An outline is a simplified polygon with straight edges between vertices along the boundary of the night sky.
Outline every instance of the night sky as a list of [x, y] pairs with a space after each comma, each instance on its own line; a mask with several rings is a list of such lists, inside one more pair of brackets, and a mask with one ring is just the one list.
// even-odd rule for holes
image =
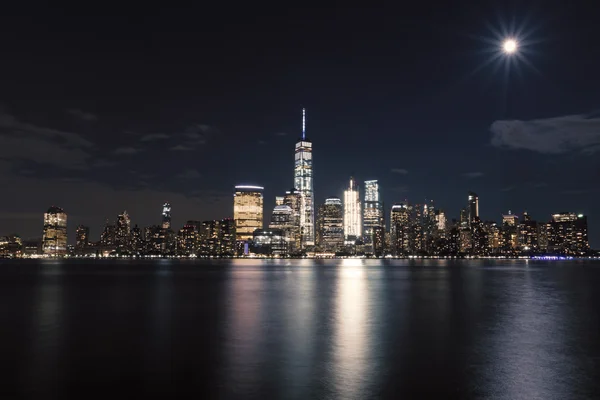
[[[60, 206], [68, 213], [70, 241], [77, 224], [91, 225], [92, 240], [97, 240], [104, 220], [126, 210], [140, 227], [160, 222], [161, 203], [171, 201], [175, 229], [189, 219], [213, 219], [232, 216], [232, 188], [238, 183], [265, 185], [265, 221], [269, 220], [275, 197], [292, 187], [294, 145], [301, 132], [301, 108], [307, 108], [307, 137], [313, 141], [316, 206], [330, 196], [341, 196], [351, 174], [359, 181], [379, 178], [388, 216], [392, 203], [406, 199], [415, 204], [431, 198], [451, 217], [457, 217], [469, 190], [479, 193], [481, 218], [497, 220], [509, 209], [520, 215], [525, 209], [537, 220], [548, 221], [552, 212], [569, 211], [588, 214], [591, 246], [600, 246], [599, 176], [600, 124], [600, 27], [594, 2], [507, 2], [445, 2], [358, 8], [311, 7], [308, 2], [279, 3], [279, 7], [224, 1], [221, 8], [199, 2], [197, 8], [153, 9], [148, 5], [115, 9], [37, 8], [4, 11], [0, 21], [0, 72], [3, 80], [0, 89], [0, 234], [18, 233], [24, 238], [41, 236], [43, 214], [50, 205]], [[520, 58], [503, 56], [486, 64], [499, 48], [502, 38], [513, 35], [521, 41]]]

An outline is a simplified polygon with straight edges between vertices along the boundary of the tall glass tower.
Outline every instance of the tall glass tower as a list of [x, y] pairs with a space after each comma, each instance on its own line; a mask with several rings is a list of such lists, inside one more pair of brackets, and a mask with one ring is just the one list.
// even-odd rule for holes
[[314, 223], [314, 203], [313, 180], [312, 153], [312, 142], [306, 139], [305, 122], [305, 109], [303, 109], [302, 128], [302, 136], [298, 141], [295, 146], [294, 183], [294, 188], [300, 192], [301, 198], [300, 217], [301, 237], [302, 247], [314, 245], [315, 238]]
[[236, 232], [236, 240], [241, 241], [247, 241], [253, 239], [253, 232], [258, 229], [263, 229], [263, 194], [264, 188], [260, 186], [239, 185], [235, 186], [234, 199], [234, 220]]
[[379, 185], [377, 180], [369, 180], [364, 182], [364, 189], [365, 193], [364, 197], [363, 222], [363, 232], [365, 244], [371, 246], [373, 242], [374, 227], [384, 227], [384, 221], [383, 206], [380, 197]]
[[42, 249], [44, 254], [54, 256], [65, 255], [67, 252], [67, 214], [60, 208], [52, 205], [44, 215], [44, 226], [42, 242]]
[[473, 192], [469, 192], [468, 197], [468, 219], [469, 223], [470, 223], [474, 222], [478, 217], [479, 219], [479, 201], [478, 196], [477, 194]]
[[170, 203], [167, 202], [163, 204], [162, 213], [162, 228], [166, 230], [170, 229], [171, 227], [171, 207]]
[[361, 206], [358, 187], [353, 177], [351, 177], [348, 189], [344, 193], [344, 222], [343, 220], [345, 240], [346, 244], [353, 244], [356, 240], [361, 238], [362, 231], [361, 216]]

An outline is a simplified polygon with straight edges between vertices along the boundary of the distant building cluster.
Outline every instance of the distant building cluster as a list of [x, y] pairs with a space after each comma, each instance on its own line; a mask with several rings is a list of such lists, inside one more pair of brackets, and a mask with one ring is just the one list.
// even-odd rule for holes
[[67, 240], [67, 214], [61, 208], [53, 206], [44, 214], [42, 239], [24, 241], [17, 235], [0, 237], [0, 257], [44, 256], [51, 257], [76, 256], [96, 257], [127, 256], [234, 257], [239, 256], [288, 257], [312, 256], [317, 257], [350, 256], [385, 257], [511, 257], [548, 255], [569, 256], [590, 256], [586, 216], [570, 212], [555, 213], [548, 222], [534, 221], [526, 211], [519, 216], [507, 211], [500, 222], [480, 220], [478, 194], [470, 192], [458, 219], [449, 219], [444, 211], [430, 201], [419, 204], [404, 202], [393, 204], [388, 210], [387, 223], [378, 180], [364, 181], [362, 194], [357, 180], [351, 177], [342, 198], [329, 197], [319, 206], [315, 217], [312, 158], [312, 142], [306, 138], [305, 113], [303, 109], [302, 136], [295, 145], [294, 186], [275, 198], [275, 206], [268, 218], [264, 216], [263, 186], [239, 185], [233, 188], [233, 218], [205, 221], [189, 220], [180, 230], [172, 230], [171, 204], [167, 202], [162, 205], [160, 224], [146, 227], [131, 226], [131, 218], [125, 210], [114, 222], [107, 221], [97, 241], [91, 241], [89, 227], [80, 225], [76, 229], [76, 244], [69, 247]]

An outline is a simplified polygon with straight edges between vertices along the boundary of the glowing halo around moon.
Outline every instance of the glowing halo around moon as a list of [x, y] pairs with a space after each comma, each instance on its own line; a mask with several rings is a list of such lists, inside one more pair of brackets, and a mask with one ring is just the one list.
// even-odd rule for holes
[[507, 39], [503, 42], [502, 46], [503, 52], [506, 54], [513, 54], [517, 51], [518, 47], [518, 42], [514, 39]]

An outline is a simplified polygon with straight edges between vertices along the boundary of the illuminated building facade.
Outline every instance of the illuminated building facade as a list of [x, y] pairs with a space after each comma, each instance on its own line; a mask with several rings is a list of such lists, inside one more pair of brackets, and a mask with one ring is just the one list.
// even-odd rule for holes
[[351, 177], [348, 189], [344, 193], [344, 232], [346, 244], [353, 244], [360, 238], [362, 233], [361, 212], [361, 206], [359, 194], [359, 189], [353, 177]]
[[200, 222], [196, 221], [188, 221], [187, 225], [192, 225], [197, 233], [197, 254], [201, 256], [217, 256], [230, 257], [235, 255], [236, 251], [236, 243], [235, 224], [234, 219], [230, 218], [219, 220], [212, 220]]
[[383, 257], [385, 254], [385, 234], [386, 234], [384, 226], [377, 226], [373, 228], [373, 241], [372, 245], [373, 251], [373, 255], [376, 257]]
[[552, 215], [552, 219], [548, 225], [548, 251], [554, 254], [573, 255], [586, 255], [590, 250], [589, 246], [587, 228], [587, 218], [585, 215], [566, 212], [563, 212]]
[[470, 229], [461, 228], [459, 234], [459, 252], [463, 254], [469, 254], [471, 253], [472, 245], [472, 237], [473, 239], [472, 233]]
[[42, 241], [42, 250], [44, 255], [58, 256], [67, 254], [67, 214], [59, 207], [51, 206], [44, 215], [44, 227]]
[[114, 247], [116, 242], [116, 227], [107, 220], [104, 228], [101, 234], [100, 239], [100, 245], [103, 247]]
[[435, 211], [435, 222], [438, 233], [439, 231], [442, 235], [446, 232], [447, 226], [447, 219], [444, 211], [438, 209], [438, 210]]
[[269, 229], [278, 229], [282, 231], [286, 241], [286, 245], [288, 249], [291, 247], [289, 243], [293, 241], [294, 229], [294, 220], [292, 208], [290, 206], [283, 204], [279, 205], [276, 205], [273, 211], [270, 224], [269, 225]]
[[486, 231], [487, 237], [487, 241], [486, 246], [487, 250], [490, 255], [495, 255], [499, 253], [502, 245], [502, 239], [501, 230], [497, 223], [492, 221], [488, 221], [484, 224], [484, 228]]
[[126, 211], [124, 211], [123, 214], [118, 215], [116, 229], [116, 245], [118, 250], [122, 251], [126, 251], [130, 249], [131, 222], [130, 218]]
[[471, 224], [471, 246], [470, 255], [474, 255], [480, 256], [489, 255], [487, 246], [488, 240], [487, 231], [485, 228], [485, 224], [478, 218], [480, 217], [475, 217], [474, 221]]
[[467, 207], [468, 215], [468, 222], [471, 223], [479, 219], [479, 201], [478, 196], [477, 194], [473, 192], [469, 192], [468, 197], [468, 209]]
[[218, 220], [209, 220], [207, 221], [203, 221], [199, 227], [198, 234], [198, 246], [199, 244], [198, 254], [205, 256], [215, 256], [219, 255], [220, 251], [221, 222]]
[[287, 243], [284, 232], [279, 229], [260, 229], [253, 232], [252, 251], [257, 254], [283, 256], [287, 255]]
[[302, 247], [301, 240], [301, 222], [302, 196], [300, 192], [294, 188], [285, 193], [283, 204], [288, 206], [292, 209], [291, 223], [292, 227], [290, 231], [290, 243], [289, 241], [290, 248], [289, 250], [292, 254], [300, 251]]
[[89, 227], [83, 225], [79, 225], [76, 230], [76, 249], [79, 250], [83, 250], [88, 247], [89, 243]]
[[514, 214], [509, 210], [508, 214], [504, 214], [502, 218], [502, 228], [501, 253], [507, 255], [514, 255], [518, 252], [519, 248], [519, 235], [518, 228], [519, 220], [518, 216]]
[[315, 238], [314, 227], [314, 203], [313, 180], [312, 142], [306, 138], [305, 110], [303, 108], [303, 113], [302, 136], [296, 144], [295, 149], [294, 180], [294, 188], [299, 191], [301, 195], [300, 218], [300, 226], [302, 247], [314, 245]]
[[337, 198], [328, 198], [322, 206], [320, 207], [318, 215], [317, 234], [318, 239], [317, 243], [321, 250], [335, 252], [341, 250], [344, 244], [343, 213], [343, 208], [341, 199]]
[[518, 237], [519, 247], [522, 253], [530, 253], [534, 254], [539, 251], [538, 234], [538, 225], [536, 221], [532, 220], [528, 213], [524, 212], [521, 220], [518, 226]]
[[235, 187], [234, 200], [234, 215], [236, 235], [237, 241], [245, 241], [252, 240], [254, 230], [263, 228], [263, 192], [264, 188], [259, 186], [240, 185]]
[[138, 227], [137, 223], [131, 230], [131, 239], [130, 246], [131, 250], [135, 253], [141, 253], [143, 250], [143, 241], [142, 230]]
[[162, 253], [163, 244], [164, 230], [161, 226], [157, 225], [153, 225], [145, 228], [144, 239], [145, 237], [145, 253], [153, 255], [157, 255]]
[[170, 203], [167, 202], [163, 204], [162, 211], [162, 228], [166, 230], [171, 229], [171, 207]]
[[177, 251], [179, 255], [191, 256], [196, 254], [197, 249], [198, 235], [197, 231], [195, 226], [186, 224], [179, 231], [177, 237]]
[[364, 182], [364, 193], [363, 230], [364, 242], [368, 253], [373, 253], [373, 240], [374, 228], [379, 226], [384, 227], [384, 219], [383, 204], [381, 200], [379, 185], [377, 180], [369, 180]]
[[230, 257], [235, 255], [236, 232], [234, 219], [230, 218], [225, 218], [220, 221], [220, 250], [219, 252], [221, 256], [226, 256]]
[[460, 227], [463, 228], [468, 228], [469, 224], [468, 211], [466, 208], [462, 208], [460, 212]]
[[503, 215], [503, 225], [512, 226], [517, 226], [518, 224], [518, 220], [519, 220], [518, 216], [514, 214], [509, 210], [508, 213]]
[[390, 214], [390, 249], [393, 256], [404, 256], [409, 254], [411, 250], [410, 241], [410, 235], [411, 231], [410, 222], [410, 211], [407, 204], [402, 203], [400, 204], [396, 204], [392, 206]]
[[4, 236], [0, 237], [0, 257], [18, 257], [24, 253], [23, 242], [18, 235], [10, 235], [8, 236]]
[[415, 255], [422, 253], [425, 249], [425, 231], [426, 227], [425, 220], [425, 211], [426, 213], [425, 205], [417, 204], [410, 206], [409, 204], [408, 208], [410, 216], [409, 219], [410, 230], [409, 239], [409, 250], [410, 254]]

